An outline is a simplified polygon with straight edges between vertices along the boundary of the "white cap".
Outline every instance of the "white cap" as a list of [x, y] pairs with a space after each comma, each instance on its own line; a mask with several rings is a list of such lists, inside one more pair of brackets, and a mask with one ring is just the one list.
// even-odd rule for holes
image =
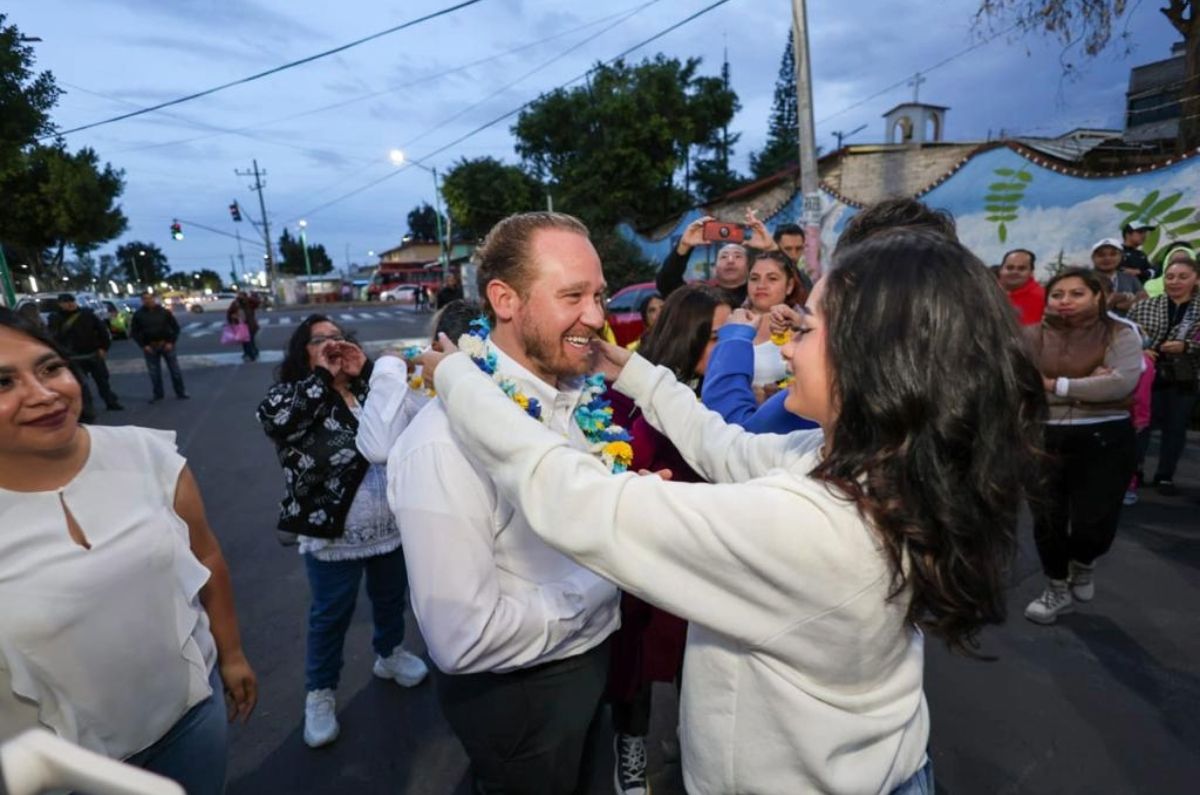
[[1115, 238], [1105, 238], [1094, 244], [1091, 249], [1091, 253], [1095, 253], [1099, 249], [1106, 246], [1110, 246], [1115, 248], [1119, 251], [1123, 250], [1123, 242]]

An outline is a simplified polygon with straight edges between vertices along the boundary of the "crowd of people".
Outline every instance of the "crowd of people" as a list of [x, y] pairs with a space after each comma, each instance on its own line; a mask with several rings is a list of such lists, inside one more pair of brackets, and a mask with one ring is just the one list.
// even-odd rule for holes
[[[1014, 248], [991, 270], [958, 241], [952, 216], [907, 199], [867, 207], [846, 224], [824, 276], [814, 282], [803, 261], [804, 230], [746, 218], [745, 242], [720, 246], [710, 284], [684, 280], [689, 256], [705, 240], [705, 217], [688, 226], [641, 308], [646, 330], [631, 350], [604, 341], [605, 273], [583, 223], [562, 213], [530, 212], [501, 220], [476, 252], [479, 303], [440, 295], [428, 348], [386, 351], [374, 360], [330, 317], [312, 314], [296, 328], [256, 416], [280, 460], [279, 540], [301, 557], [309, 585], [303, 741], [314, 749], [338, 740], [337, 697], [345, 640], [363, 580], [372, 606], [374, 675], [410, 688], [431, 676], [443, 715], [470, 758], [474, 790], [484, 794], [586, 792], [605, 707], [611, 709], [614, 791], [645, 795], [653, 682], [679, 688], [678, 751], [688, 792], [935, 792], [923, 674], [926, 637], [978, 656], [982, 629], [1004, 620], [1020, 510], [1028, 504], [1047, 585], [1024, 616], [1046, 624], [1097, 596], [1096, 569], [1141, 481], [1152, 433], [1161, 432], [1153, 484], [1170, 499], [1200, 380], [1200, 306], [1195, 252], [1179, 246], [1157, 267], [1138, 250], [1144, 227], [1095, 244], [1090, 268], [1066, 268], [1039, 284], [1035, 251]], [[0, 612], [0, 737], [38, 724], [84, 746], [163, 774], [202, 794], [224, 790], [225, 718], [247, 718], [257, 702], [255, 674], [242, 651], [227, 565], [206, 519], [199, 487], [169, 432], [81, 423], [85, 371], [114, 410], [100, 339], [66, 306], [52, 330], [0, 308], [0, 524], [20, 531], [0, 535], [0, 600], [26, 609]], [[133, 327], [159, 399], [165, 358], [177, 397], [187, 397], [172, 349], [179, 325], [149, 296]], [[410, 604], [432, 665], [405, 649]], [[237, 301], [226, 320], [254, 329], [254, 304]], [[259, 356], [252, 331], [243, 358]]]

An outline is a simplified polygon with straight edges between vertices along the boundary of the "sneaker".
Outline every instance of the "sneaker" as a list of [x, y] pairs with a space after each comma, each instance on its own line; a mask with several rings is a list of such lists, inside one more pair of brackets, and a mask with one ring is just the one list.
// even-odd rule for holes
[[1053, 624], [1059, 615], [1073, 612], [1074, 604], [1070, 589], [1067, 582], [1062, 580], [1050, 580], [1046, 588], [1041, 595], [1027, 606], [1024, 612], [1025, 617], [1029, 620], [1040, 624]]
[[160, 395], [156, 395], [150, 399], [149, 403], [154, 404], [159, 402], [165, 399]]
[[412, 687], [421, 683], [428, 674], [428, 669], [423, 660], [398, 646], [389, 657], [385, 658], [377, 656], [373, 668], [374, 675], [380, 678], [393, 680], [403, 687]]
[[1069, 565], [1069, 575], [1068, 579], [1071, 593], [1075, 601], [1088, 602], [1093, 599], [1095, 590], [1094, 577], [1094, 564], [1089, 565], [1070, 560]]
[[1126, 490], [1122, 502], [1124, 506], [1132, 506], [1138, 503], [1139, 498], [1136, 490]]
[[303, 735], [305, 743], [311, 748], [317, 748], [332, 743], [337, 739], [340, 729], [336, 716], [336, 701], [333, 689], [321, 689], [306, 693], [305, 720]]
[[1178, 496], [1179, 491], [1171, 479], [1156, 479], [1156, 487], [1157, 491], [1160, 495], [1169, 497]]
[[108, 411], [124, 411], [124, 407], [119, 403], [113, 403], [106, 406]]
[[190, 399], [190, 395], [186, 393], [181, 393], [183, 394], [177, 394], [176, 396], [178, 400], [188, 400]]
[[650, 791], [646, 776], [647, 757], [644, 737], [628, 735], [617, 733], [614, 737], [614, 752], [616, 759], [614, 769], [614, 786], [616, 795], [649, 795]]

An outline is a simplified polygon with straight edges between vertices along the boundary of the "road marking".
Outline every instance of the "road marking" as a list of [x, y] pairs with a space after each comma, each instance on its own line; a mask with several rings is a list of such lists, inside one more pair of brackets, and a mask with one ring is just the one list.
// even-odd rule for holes
[[374, 314], [366, 312], [358, 312], [358, 317], [365, 320], [372, 320], [379, 314], [377, 313]]
[[290, 326], [292, 323], [292, 318], [289, 316], [282, 316], [278, 318], [278, 325], [285, 326]]
[[356, 320], [354, 316], [348, 313], [340, 313], [336, 316], [341, 320], [345, 321], [349, 321]]
[[219, 329], [223, 324], [219, 322], [204, 322], [189, 325], [186, 330], [186, 334], [192, 338], [197, 338], [208, 334]]

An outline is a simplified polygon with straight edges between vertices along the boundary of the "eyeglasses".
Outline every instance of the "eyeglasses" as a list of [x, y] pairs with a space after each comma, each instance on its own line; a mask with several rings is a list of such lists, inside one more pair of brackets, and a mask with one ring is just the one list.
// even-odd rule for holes
[[307, 344], [310, 346], [320, 345], [327, 342], [342, 342], [346, 341], [346, 337], [339, 334], [337, 335], [316, 335], [311, 338]]

